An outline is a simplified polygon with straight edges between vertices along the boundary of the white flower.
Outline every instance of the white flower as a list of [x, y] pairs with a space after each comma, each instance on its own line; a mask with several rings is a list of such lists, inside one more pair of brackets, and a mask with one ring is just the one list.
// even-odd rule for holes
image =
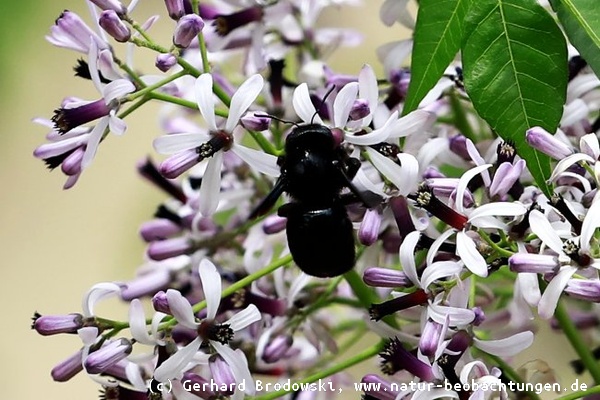
[[[246, 382], [246, 394], [254, 395], [254, 382], [249, 370], [243, 353], [235, 351], [228, 346], [212, 338], [204, 338], [198, 337], [162, 363], [154, 372], [154, 378], [161, 382], [174, 378], [179, 378], [194, 358], [204, 340], [208, 340], [213, 349], [223, 358], [232, 370], [237, 382]], [[166, 293], [170, 309], [173, 315], [182, 326], [192, 329], [198, 329], [205, 322], [214, 323], [221, 297], [221, 277], [213, 263], [206, 259], [202, 259], [198, 269], [205, 297], [207, 314], [206, 319], [202, 322], [197, 323], [191, 305], [177, 290], [169, 289]], [[256, 306], [251, 304], [219, 326], [227, 327], [234, 333], [261, 319], [261, 315]]]
[[103, 84], [100, 79], [99, 70], [99, 56], [98, 47], [95, 40], [92, 40], [90, 45], [89, 60], [89, 69], [92, 80], [97, 90], [101, 93], [105, 103], [110, 109], [109, 114], [100, 119], [90, 133], [89, 139], [82, 161], [82, 169], [90, 165], [96, 153], [98, 145], [104, 134], [107, 128], [116, 135], [120, 135], [125, 132], [126, 126], [123, 120], [119, 118], [116, 114], [120, 106], [119, 99], [129, 93], [135, 91], [135, 86], [128, 79], [116, 79], [107, 84]]
[[[584, 268], [587, 266], [571, 265], [564, 265], [560, 270], [552, 279], [543, 293], [538, 306], [538, 312], [540, 316], [545, 319], [552, 317], [560, 296], [571, 278], [580, 268]], [[541, 241], [558, 255], [561, 262], [566, 263], [572, 260], [564, 251], [565, 244], [559, 234], [542, 213], [534, 209], [529, 215], [529, 219], [532, 232], [536, 234]], [[595, 232], [596, 228], [600, 227], [600, 201], [596, 199], [589, 208], [582, 224], [580, 236], [571, 238], [571, 232], [566, 232], [563, 236], [569, 237], [571, 241], [578, 241], [579, 245], [577, 254], [573, 255], [574, 257], [589, 256], [590, 252], [591, 241]], [[600, 270], [600, 265], [592, 259], [590, 266]]]
[[238, 126], [240, 118], [248, 109], [260, 93], [264, 84], [263, 79], [260, 75], [254, 75], [247, 79], [232, 96], [229, 112], [224, 129], [217, 128], [213, 91], [213, 80], [211, 74], [203, 74], [195, 81], [195, 93], [198, 107], [208, 126], [210, 136], [204, 133], [184, 133], [167, 135], [157, 138], [154, 142], [155, 149], [162, 154], [176, 154], [163, 162], [160, 167], [162, 174], [170, 178], [174, 178], [204, 159], [210, 157], [200, 188], [200, 211], [203, 216], [208, 216], [215, 212], [219, 203], [219, 195], [221, 180], [221, 171], [223, 152], [230, 150], [252, 167], [265, 174], [272, 176], [279, 176], [280, 170], [276, 163], [276, 157], [241, 145], [234, 140], [233, 131]]

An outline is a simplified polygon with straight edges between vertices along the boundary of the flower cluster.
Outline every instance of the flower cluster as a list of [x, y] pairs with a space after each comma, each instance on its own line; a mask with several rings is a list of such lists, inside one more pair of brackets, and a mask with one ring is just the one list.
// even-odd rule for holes
[[[167, 197], [139, 231], [147, 246], [143, 264], [130, 282], [98, 283], [85, 295], [82, 312], [64, 315], [35, 315], [32, 327], [41, 335], [78, 334], [81, 348], [51, 370], [55, 381], [66, 381], [83, 371], [102, 386], [104, 399], [330, 398], [324, 392], [284, 390], [268, 394], [257, 392], [256, 377], [312, 382], [325, 377], [340, 388], [352, 386], [344, 368], [372, 358], [371, 373], [363, 377], [366, 399], [487, 398], [495, 394], [508, 397], [507, 389], [449, 390], [441, 384], [496, 383], [523, 378], [499, 359], [512, 357], [532, 345], [537, 315], [560, 329], [596, 329], [600, 323], [595, 303], [600, 302], [598, 229], [600, 225], [598, 111], [600, 104], [600, 82], [577, 54], [572, 56], [566, 111], [555, 134], [535, 126], [524, 133], [530, 146], [557, 160], [550, 178], [555, 193], [550, 199], [536, 185], [513, 143], [502, 140], [477, 117], [465, 92], [461, 65], [453, 64], [414, 111], [403, 112], [412, 71], [402, 66], [411, 49], [411, 40], [390, 43], [379, 49], [384, 74], [367, 64], [359, 71], [334, 71], [323, 59], [339, 46], [351, 46], [361, 39], [358, 31], [318, 26], [317, 21], [324, 8], [352, 6], [353, 0], [211, 1], [165, 0], [165, 12], [173, 21], [173, 34], [166, 45], [154, 40], [151, 28], [158, 16], [137, 22], [135, 0], [127, 6], [116, 0], [88, 0], [91, 19], [64, 10], [46, 38], [51, 44], [80, 53], [75, 75], [91, 81], [100, 95], [94, 100], [66, 97], [50, 119], [35, 120], [50, 129], [46, 141], [33, 152], [51, 168], [61, 167], [70, 189], [101, 154], [103, 141], [126, 132], [125, 118], [151, 100], [166, 103], [158, 118], [165, 135], [153, 139], [153, 149], [164, 156], [159, 164], [148, 157], [136, 166], [140, 174]], [[119, 322], [94, 314], [95, 303], [112, 295], [129, 304], [129, 318]], [[130, 49], [123, 59], [115, 42], [155, 52], [155, 64], [145, 75], [132, 66]], [[403, 1], [386, 0], [381, 9], [383, 23], [413, 25]], [[337, 359], [360, 337], [377, 338], [374, 346], [341, 362]], [[429, 383], [430, 388], [393, 389], [407, 382]], [[338, 264], [349, 257], [354, 268], [342, 274]], [[595, 336], [587, 346], [599, 344]]]

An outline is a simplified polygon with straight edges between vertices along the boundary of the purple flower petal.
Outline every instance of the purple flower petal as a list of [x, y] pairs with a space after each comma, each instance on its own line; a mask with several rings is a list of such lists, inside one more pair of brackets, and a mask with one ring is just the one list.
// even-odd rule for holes
[[457, 233], [456, 242], [456, 252], [461, 258], [467, 268], [476, 275], [483, 277], [488, 276], [487, 264], [484, 258], [478, 250], [474, 242], [466, 233], [461, 231]]
[[91, 132], [88, 141], [84, 155], [80, 166], [84, 169], [90, 165], [94, 158], [97, 151], [98, 146], [103, 135], [109, 123], [109, 117], [102, 117], [98, 122]]
[[[478, 207], [469, 214], [469, 222], [475, 226], [480, 227], [498, 227], [502, 228], [506, 225], [499, 221], [487, 218], [493, 216], [502, 216], [511, 217], [523, 215], [527, 212], [527, 208], [523, 204], [515, 202], [511, 203], [507, 202], [498, 202], [485, 204]], [[490, 225], [491, 222], [494, 225]]]
[[254, 304], [250, 304], [243, 310], [232, 316], [225, 324], [229, 324], [231, 329], [235, 332], [239, 331], [243, 329], [249, 325], [261, 319], [261, 314], [258, 309]]
[[436, 120], [436, 116], [434, 113], [424, 110], [416, 110], [394, 121], [390, 133], [389, 138], [396, 138], [405, 137], [417, 132], [421, 132], [428, 129]]
[[[486, 163], [484, 159], [480, 154], [474, 143], [469, 139], [467, 137], [466, 144], [467, 151], [471, 158], [477, 166], [485, 165]], [[490, 186], [491, 182], [489, 171], [482, 172], [482, 176], [485, 186], [488, 187]]]
[[156, 151], [161, 154], [172, 154], [183, 150], [194, 149], [210, 139], [208, 135], [197, 133], [181, 133], [166, 135], [156, 138], [153, 142], [153, 146]]
[[119, 136], [123, 134], [126, 130], [127, 126], [123, 119], [119, 118], [115, 115], [114, 116], [115, 111], [111, 111], [111, 115], [109, 117], [109, 129], [112, 133], [117, 135]]
[[368, 115], [362, 119], [362, 125], [367, 126], [369, 125], [373, 117], [376, 108], [378, 104], [379, 90], [375, 73], [373, 69], [369, 64], [365, 64], [361, 69], [358, 79], [359, 87], [359, 97], [367, 100], [370, 111]]
[[236, 143], [231, 150], [246, 163], [258, 171], [264, 174], [275, 177], [279, 176], [281, 172], [280, 168], [277, 164], [277, 157], [262, 151], [258, 151]]
[[121, 289], [119, 285], [112, 283], [99, 283], [91, 287], [90, 289], [83, 298], [82, 305], [83, 313], [84, 317], [91, 317], [95, 315], [93, 310], [95, 305], [98, 301], [107, 297], [115, 295], [119, 293]]
[[123, 79], [119, 79], [109, 83], [103, 88], [101, 92], [105, 101], [107, 105], [112, 101], [120, 98], [126, 95], [135, 91], [135, 86], [129, 80]]
[[465, 194], [467, 190], [468, 183], [477, 175], [490, 168], [493, 164], [486, 164], [472, 168], [464, 173], [459, 180], [456, 191], [456, 197], [455, 202], [457, 211], [460, 213], [464, 213], [464, 202]]
[[448, 322], [450, 326], [466, 326], [473, 322], [475, 315], [474, 311], [467, 309], [454, 307], [442, 306], [438, 304], [430, 304], [428, 308], [428, 314], [429, 318], [442, 325], [446, 323], [446, 319], [448, 318]]
[[191, 362], [201, 346], [201, 340], [198, 336], [197, 338], [168, 358], [154, 371], [154, 378], [160, 382], [165, 382], [169, 379], [177, 379], [181, 377], [185, 371], [186, 366]]
[[513, 356], [530, 347], [534, 339], [534, 334], [530, 331], [524, 331], [503, 339], [493, 340], [480, 340], [475, 337], [474, 342], [475, 346], [487, 353], [497, 356], [504, 357], [508, 357]]
[[432, 263], [425, 268], [421, 277], [421, 286], [425, 289], [433, 282], [440, 279], [457, 275], [462, 271], [463, 267], [461, 263], [454, 261], [440, 261]]
[[595, 199], [592, 204], [588, 210], [586, 215], [583, 221], [581, 229], [580, 244], [580, 249], [585, 253], [589, 254], [590, 250], [590, 243], [593, 236], [597, 228], [600, 227], [600, 199]]
[[225, 129], [229, 132], [232, 132], [235, 127], [238, 123], [240, 118], [252, 104], [260, 93], [264, 84], [263, 79], [259, 74], [253, 75], [244, 82], [234, 94], [231, 99], [231, 103]]
[[413, 231], [406, 236], [402, 242], [400, 246], [399, 253], [400, 263], [404, 272], [414, 285], [418, 287], [422, 287], [416, 270], [414, 251], [418, 242], [420, 238], [420, 232], [416, 231]]
[[570, 266], [564, 266], [555, 277], [554, 276], [546, 288], [542, 296], [538, 305], [538, 313], [541, 318], [546, 319], [552, 318], [560, 297], [569, 280], [577, 272], [577, 268]]
[[544, 214], [537, 210], [533, 210], [529, 215], [530, 226], [533, 233], [537, 235], [544, 244], [560, 255], [564, 255], [563, 248], [563, 243], [562, 241]]
[[196, 321], [191, 305], [187, 299], [177, 290], [172, 289], [168, 289], [166, 293], [167, 299], [171, 313], [177, 320], [180, 324], [188, 328], [192, 329], [196, 329], [199, 325]]
[[334, 125], [336, 127], [344, 127], [348, 120], [349, 115], [355, 100], [358, 93], [358, 86], [359, 86], [357, 82], [350, 82], [341, 89], [337, 95], [335, 99], [333, 107]]
[[318, 114], [315, 114], [316, 112], [315, 108], [311, 101], [307, 83], [303, 83], [294, 90], [292, 101], [294, 109], [296, 113], [305, 123], [310, 123], [313, 119], [313, 123], [322, 124], [323, 122]]
[[221, 180], [221, 170], [223, 154], [223, 151], [218, 151], [208, 160], [208, 164], [201, 183], [199, 194], [200, 198], [199, 211], [204, 216], [211, 216], [216, 210], [219, 203]]
[[217, 126], [216, 124], [214, 106], [213, 85], [212, 74], [206, 73], [197, 78], [195, 85], [195, 93], [198, 106], [201, 113], [207, 123], [209, 130], [213, 131], [217, 131]]
[[129, 313], [129, 317], [130, 331], [133, 338], [138, 342], [147, 345], [154, 345], [155, 342], [148, 332], [145, 319], [145, 315], [142, 304], [139, 299], [132, 299], [130, 303]]
[[220, 303], [222, 287], [221, 277], [213, 263], [207, 259], [203, 259], [200, 263], [198, 270], [207, 306], [207, 319], [214, 319], [215, 317]]
[[364, 135], [357, 135], [345, 134], [345, 141], [353, 144], [366, 146], [383, 142], [388, 138], [390, 134], [390, 130], [394, 122], [397, 121], [398, 111], [394, 111], [386, 121], [384, 125], [379, 128], [368, 133]]

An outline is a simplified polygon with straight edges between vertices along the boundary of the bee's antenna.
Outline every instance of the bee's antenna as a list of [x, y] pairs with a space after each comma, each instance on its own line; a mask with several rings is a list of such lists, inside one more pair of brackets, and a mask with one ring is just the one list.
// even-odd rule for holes
[[257, 117], [266, 117], [282, 122], [287, 124], [291, 124], [297, 127], [299, 126], [299, 124], [295, 122], [282, 119], [272, 115], [268, 114], [262, 114], [254, 113], [254, 116]]
[[336, 85], [332, 85], [327, 92], [321, 101], [321, 103], [320, 105], [311, 118], [311, 122], [309, 123], [313, 124], [315, 116], [317, 115], [319, 111], [317, 110], [320, 109], [322, 107], [325, 102], [327, 98], [333, 91], [336, 87]]

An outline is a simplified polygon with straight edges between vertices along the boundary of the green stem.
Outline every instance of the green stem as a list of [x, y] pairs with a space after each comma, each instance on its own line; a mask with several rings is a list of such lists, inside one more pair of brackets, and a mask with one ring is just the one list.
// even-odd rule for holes
[[131, 69], [127, 64], [120, 62], [118, 64], [120, 68], [124, 70], [135, 83], [137, 87], [139, 87], [143, 88], [146, 86], [145, 84], [134, 70]]
[[154, 99], [163, 101], [175, 104], [192, 109], [198, 110], [197, 103], [174, 96], [169, 95], [162, 93], [152, 92], [148, 93], [148, 97]]
[[[208, 62], [208, 58], [207, 54], [206, 43], [202, 31], [198, 35], [198, 39], [201, 56], [203, 69], [204, 73], [210, 72], [210, 66]], [[199, 15], [199, 0], [192, 0], [192, 12]]]
[[200, 32], [198, 36], [199, 47], [201, 54], [202, 64], [204, 73], [206, 73], [210, 72], [210, 66], [208, 60], [207, 49], [205, 40], [204, 36], [202, 32]]
[[[372, 357], [373, 357], [382, 351], [385, 343], [382, 341], [377, 344], [354, 356], [340, 363], [316, 373], [298, 381], [299, 384], [309, 384], [337, 373], [343, 371]], [[282, 390], [255, 397], [252, 400], [273, 400], [291, 392], [293, 390]]]
[[577, 399], [582, 398], [585, 396], [591, 395], [593, 394], [600, 393], [600, 385], [596, 386], [594, 386], [586, 390], [579, 391], [568, 395], [557, 398], [557, 400], [573, 400]]
[[354, 293], [359, 300], [366, 309], [370, 308], [372, 304], [378, 302], [379, 300], [377, 296], [372, 289], [367, 286], [359, 275], [354, 269], [344, 274], [344, 277], [352, 289]]
[[144, 104], [150, 100], [147, 98], [142, 98], [137, 102], [129, 106], [126, 110], [122, 111], [119, 115], [119, 118], [124, 118], [126, 117], [142, 106]]
[[489, 235], [482, 230], [478, 230], [477, 232], [481, 238], [501, 256], [508, 257], [512, 256], [514, 253], [503, 248], [497, 245], [489, 236]]
[[[344, 277], [350, 286], [355, 295], [364, 308], [368, 310], [372, 304], [379, 302], [380, 300], [374, 291], [364, 283], [359, 274], [354, 269], [344, 274]], [[393, 315], [388, 315], [382, 319], [385, 323], [394, 328], [398, 328], [398, 324]]]
[[[130, 18], [126, 18], [125, 20], [130, 23], [133, 28], [148, 42], [154, 45], [154, 41], [152, 40], [144, 29], [142, 29], [141, 25], [134, 20]], [[166, 51], [161, 51], [162, 53], [166, 53]], [[132, 39], [136, 39], [134, 38], [133, 38], [129, 40], [131, 41]]]
[[[226, 297], [231, 295], [243, 288], [250, 285], [253, 282], [273, 272], [283, 266], [290, 263], [293, 260], [291, 255], [286, 255], [288, 256], [283, 257], [272, 263], [266, 267], [256, 272], [245, 277], [228, 287], [223, 290], [221, 298]], [[195, 313], [201, 310], [206, 306], [200, 307], [201, 302], [193, 307]]]
[[252, 137], [260, 147], [262, 150], [269, 154], [277, 156], [281, 153], [275, 148], [271, 142], [267, 140], [261, 132], [253, 131], [248, 131]]
[[126, 97], [129, 100], [134, 100], [147, 94], [183, 76], [187, 75], [187, 72], [182, 70], [152, 85], [146, 87]]
[[192, 0], [191, 2], [192, 8], [192, 12], [199, 15], [199, 0]]
[[561, 298], [558, 303], [554, 315], [557, 320], [561, 328], [571, 345], [594, 380], [594, 384], [600, 384], [600, 365], [593, 355], [589, 346], [586, 345], [585, 341], [581, 336], [579, 331], [575, 326], [569, 316]]
[[476, 136], [472, 128], [469, 123], [465, 110], [459, 99], [457, 95], [453, 90], [449, 94], [450, 105], [452, 109], [454, 118], [454, 123], [457, 129], [466, 137], [470, 139], [474, 142], [476, 142]]
[[[179, 105], [188, 108], [196, 110], [198, 109], [197, 103], [187, 100], [178, 97], [156, 92], [152, 92], [148, 94], [150, 98]], [[228, 112], [223, 110], [215, 109], [215, 114], [222, 117], [228, 117]]]

